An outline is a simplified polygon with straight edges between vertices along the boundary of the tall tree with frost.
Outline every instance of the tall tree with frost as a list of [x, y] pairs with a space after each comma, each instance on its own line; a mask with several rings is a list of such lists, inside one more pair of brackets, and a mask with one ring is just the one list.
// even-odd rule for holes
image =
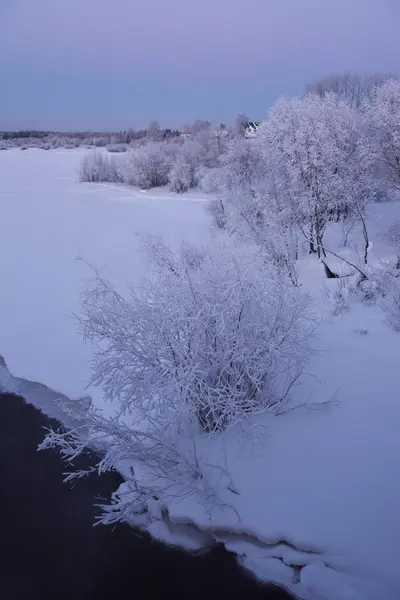
[[294, 227], [293, 214], [285, 203], [283, 197], [277, 191], [270, 163], [264, 160], [260, 146], [255, 140], [237, 139], [232, 144], [228, 152], [224, 155], [221, 168], [213, 179], [213, 191], [214, 199], [211, 205], [211, 211], [217, 225], [225, 228], [231, 233], [256, 245], [266, 260], [272, 262], [283, 274], [288, 275], [293, 284], [297, 284], [295, 265], [297, 254], [297, 243], [298, 233]]
[[202, 145], [196, 141], [189, 140], [182, 144], [177, 154], [173, 165], [169, 174], [169, 186], [172, 191], [179, 193], [185, 192], [197, 185], [197, 171], [204, 161], [204, 149]]
[[400, 193], [400, 81], [392, 79], [380, 86], [376, 88], [371, 106], [367, 109], [367, 115], [373, 128], [377, 151], [378, 160], [388, 180], [390, 187]]
[[135, 148], [126, 153], [123, 170], [124, 172], [124, 178], [126, 182], [132, 185], [137, 185], [144, 189], [149, 189], [155, 187], [163, 186], [168, 184], [168, 177], [173, 156], [167, 151], [175, 145], [159, 142], [150, 142], [139, 148]]
[[345, 217], [350, 213], [357, 213], [360, 219], [364, 216], [366, 203], [372, 198], [374, 188], [371, 173], [372, 155], [357, 112], [331, 94], [321, 97], [310, 93], [303, 99], [280, 99], [271, 109], [267, 119], [260, 128], [256, 143], [261, 144], [263, 157], [269, 168], [275, 194], [280, 200], [279, 204], [286, 207], [308, 241], [311, 253], [325, 254], [323, 238], [328, 222], [335, 216]]

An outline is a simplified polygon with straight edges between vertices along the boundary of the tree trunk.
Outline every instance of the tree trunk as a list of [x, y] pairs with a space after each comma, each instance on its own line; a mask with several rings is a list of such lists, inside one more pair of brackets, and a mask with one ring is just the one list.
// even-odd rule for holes
[[310, 227], [309, 247], [309, 254], [312, 254], [316, 252], [314, 242], [314, 237], [313, 232], [314, 228], [312, 224]]

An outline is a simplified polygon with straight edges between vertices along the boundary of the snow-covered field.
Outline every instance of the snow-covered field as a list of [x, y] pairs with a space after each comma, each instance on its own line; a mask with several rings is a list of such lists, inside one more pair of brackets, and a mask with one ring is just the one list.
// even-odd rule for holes
[[0, 352], [6, 359], [10, 369], [17, 376], [39, 381], [72, 397], [83, 394], [90, 375], [90, 349], [84, 345], [76, 330], [73, 314], [79, 309], [78, 298], [84, 280], [91, 277], [90, 267], [75, 259], [79, 256], [100, 268], [103, 275], [119, 285], [138, 280], [145, 274], [146, 266], [138, 252], [142, 232], [160, 233], [172, 241], [182, 238], [189, 240], [203, 239], [207, 234], [207, 219], [197, 193], [193, 194], [191, 201], [164, 191], [147, 192], [102, 184], [83, 184], [78, 182], [78, 167], [86, 150], [59, 150], [48, 152], [33, 149], [24, 152], [14, 149], [0, 153], [0, 197], [1, 219], [0, 254], [1, 292], [0, 299], [1, 345]]
[[[314, 258], [304, 260], [299, 268], [302, 285], [314, 296], [316, 309], [323, 320], [318, 332], [318, 353], [296, 394], [306, 402], [325, 402], [334, 398], [338, 402], [312, 410], [298, 410], [276, 418], [267, 418], [265, 438], [255, 444], [232, 430], [214, 441], [207, 450], [215, 465], [222, 456], [238, 494], [232, 493], [222, 481], [218, 489], [220, 504], [206, 503], [195, 495], [149, 507], [147, 528], [162, 540], [193, 546], [204, 541], [204, 531], [238, 553], [240, 562], [259, 577], [283, 583], [300, 597], [308, 600], [373, 599], [395, 599], [400, 597], [400, 520], [397, 513], [400, 502], [400, 405], [397, 370], [400, 364], [400, 337], [384, 323], [384, 315], [379, 306], [352, 302], [348, 311], [332, 317], [332, 305], [327, 302], [322, 268]], [[71, 314], [78, 311], [78, 292], [89, 273], [86, 265], [73, 259], [78, 255], [104, 269], [103, 274], [121, 287], [140, 278], [147, 269], [138, 248], [138, 232], [163, 233], [172, 243], [184, 239], [202, 241], [209, 235], [204, 203], [198, 194], [181, 197], [163, 192], [142, 193], [125, 187], [78, 183], [76, 171], [85, 150], [48, 152], [11, 150], [0, 154], [0, 195], [1, 221], [0, 252], [0, 351], [14, 376], [40, 382], [70, 397], [83, 396], [90, 373], [90, 347], [83, 345]], [[388, 251], [380, 235], [393, 220], [400, 218], [400, 204], [376, 205], [370, 219], [373, 262], [385, 259]], [[0, 385], [18, 390], [19, 383], [0, 369]], [[101, 403], [101, 391], [89, 390], [97, 402]]]

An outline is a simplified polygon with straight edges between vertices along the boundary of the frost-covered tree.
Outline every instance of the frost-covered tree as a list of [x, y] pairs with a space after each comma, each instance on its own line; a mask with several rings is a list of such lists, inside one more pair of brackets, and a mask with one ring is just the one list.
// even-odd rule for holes
[[225, 228], [232, 234], [257, 246], [263, 256], [291, 278], [292, 283], [296, 283], [295, 261], [297, 254], [297, 233], [293, 225], [293, 216], [285, 202], [287, 198], [277, 193], [270, 163], [264, 159], [261, 146], [254, 141], [240, 138], [231, 144], [229, 151], [223, 156], [221, 168], [211, 172], [212, 178], [202, 184], [211, 186], [214, 198], [211, 203], [210, 208], [215, 224], [219, 227]]
[[[210, 179], [214, 199], [210, 208], [217, 226], [227, 228], [230, 232], [257, 245], [263, 254], [296, 284], [296, 261], [298, 256], [300, 237], [306, 237], [311, 252], [326, 255], [323, 238], [329, 220], [347, 220], [361, 224], [365, 239], [364, 262], [367, 261], [369, 242], [365, 216], [367, 203], [374, 198], [373, 157], [361, 115], [332, 95], [321, 97], [311, 94], [302, 99], [281, 99], [272, 108], [254, 140], [237, 140], [223, 156], [220, 169]], [[203, 176], [202, 185], [208, 185]]]
[[147, 128], [146, 135], [148, 139], [154, 142], [158, 142], [162, 140], [163, 134], [163, 133], [159, 124], [157, 121], [151, 121], [148, 126]]
[[226, 151], [228, 147], [231, 135], [227, 128], [223, 126], [212, 126], [209, 124], [204, 123], [199, 129], [195, 129], [191, 137], [202, 149], [200, 155], [201, 161], [201, 165], [208, 168], [213, 168], [218, 166], [221, 157]]
[[104, 152], [95, 150], [85, 155], [79, 170], [79, 177], [81, 182], [111, 182], [115, 183], [123, 181], [120, 169], [115, 157], [110, 157]]
[[126, 153], [126, 160], [124, 166], [124, 179], [128, 184], [140, 186], [143, 189], [149, 189], [155, 187], [163, 186], [168, 184], [168, 177], [172, 159], [170, 152], [169, 145], [161, 142], [151, 142], [141, 147], [133, 149]]
[[372, 156], [358, 113], [331, 94], [320, 96], [310, 94], [302, 99], [280, 99], [271, 109], [267, 119], [259, 129], [258, 142], [262, 145], [264, 158], [271, 171], [276, 196], [282, 199], [282, 205], [292, 212], [300, 229], [309, 242], [310, 252], [324, 253], [323, 238], [327, 224], [335, 216], [345, 217], [349, 212], [356, 213], [362, 218], [367, 202], [375, 196], [371, 172]]
[[176, 155], [174, 163], [169, 174], [169, 186], [172, 191], [179, 193], [183, 193], [196, 186], [198, 182], [198, 171], [203, 162], [204, 152], [204, 148], [196, 141], [189, 140], [182, 144]]
[[234, 231], [238, 229], [237, 217], [242, 215], [243, 209], [247, 211], [249, 205], [254, 207], [260, 187], [265, 180], [262, 160], [256, 146], [247, 140], [239, 140], [231, 144], [230, 148], [223, 158], [220, 169], [211, 169], [203, 174], [203, 188], [214, 195], [212, 203], [212, 212], [217, 216], [218, 226], [222, 226], [224, 221], [227, 226], [229, 221], [229, 230]]
[[391, 79], [375, 89], [371, 106], [367, 109], [367, 116], [372, 126], [377, 150], [377, 159], [382, 168], [383, 174], [387, 179], [390, 187], [400, 193], [400, 81]]

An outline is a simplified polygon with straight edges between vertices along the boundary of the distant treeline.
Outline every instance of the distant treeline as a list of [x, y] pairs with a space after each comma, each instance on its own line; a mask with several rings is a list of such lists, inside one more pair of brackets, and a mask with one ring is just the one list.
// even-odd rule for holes
[[[51, 131], [29, 130], [7, 131], [0, 131], [0, 139], [4, 140], [21, 139], [44, 139], [50, 136], [60, 136], [64, 138], [70, 138], [83, 140], [89, 138], [108, 138], [113, 136], [115, 142], [124, 143], [128, 143], [145, 137], [149, 134], [147, 129], [139, 130], [128, 129], [130, 130], [112, 133], [108, 132], [61, 132]], [[181, 131], [168, 128], [160, 130], [160, 138], [164, 140], [181, 135]]]
[[11, 139], [18, 139], [35, 138], [42, 139], [48, 136], [49, 132], [34, 130], [21, 130], [17, 131], [6, 131], [0, 132], [0, 139], [6, 140]]

